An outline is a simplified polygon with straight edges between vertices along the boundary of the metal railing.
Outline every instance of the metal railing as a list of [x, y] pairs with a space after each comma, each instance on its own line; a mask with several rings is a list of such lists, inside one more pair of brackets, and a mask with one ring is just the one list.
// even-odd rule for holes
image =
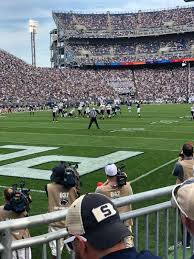
[[[179, 259], [178, 254], [178, 244], [179, 216], [178, 209], [172, 210], [170, 201], [160, 203], [141, 208], [137, 208], [132, 211], [121, 214], [121, 219], [126, 220], [130, 218], [134, 218], [134, 241], [136, 249], [148, 249], [153, 250], [154, 254], [162, 256], [162, 258], [169, 258]], [[44, 224], [48, 224], [65, 218], [67, 213], [67, 209], [60, 211], [23, 218], [15, 220], [11, 220], [0, 222], [0, 229], [1, 237], [0, 247], [1, 259], [12, 259], [12, 250], [30, 247], [40, 244], [42, 244], [42, 259], [47, 259], [47, 243], [53, 240], [57, 240], [57, 259], [61, 259], [61, 256], [59, 243], [59, 239], [67, 236], [67, 232], [65, 228], [58, 231], [20, 240], [14, 241], [11, 240], [11, 231], [25, 228], [29, 228]], [[151, 199], [152, 203], [155, 198], [166, 196], [167, 200], [170, 198], [166, 195], [170, 195], [173, 188], [172, 186], [161, 188], [120, 198], [113, 200], [114, 204], [118, 207], [129, 204], [135, 204], [139, 202], [146, 202]], [[182, 256], [183, 259], [188, 259], [186, 251], [186, 230], [184, 230]], [[171, 256], [169, 257], [169, 244], [174, 245]], [[191, 251], [193, 251], [193, 241], [191, 247]], [[73, 259], [73, 254], [69, 256]], [[168, 216], [172, 213], [171, 217]]]

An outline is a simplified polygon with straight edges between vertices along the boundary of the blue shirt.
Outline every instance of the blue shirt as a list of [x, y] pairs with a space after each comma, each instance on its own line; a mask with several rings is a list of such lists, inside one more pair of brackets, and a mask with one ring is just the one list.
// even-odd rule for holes
[[[155, 256], [150, 252], [146, 250], [139, 253], [138, 253], [134, 247], [132, 248], [130, 248], [117, 251], [107, 255], [101, 258], [102, 259], [161, 259], [161, 257]], [[192, 259], [194, 259], [193, 257]]]

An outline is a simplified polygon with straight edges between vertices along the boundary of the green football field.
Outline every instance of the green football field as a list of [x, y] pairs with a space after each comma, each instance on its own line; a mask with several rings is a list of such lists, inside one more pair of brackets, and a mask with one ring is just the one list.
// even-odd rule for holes
[[[0, 145], [19, 145], [49, 147], [58, 147], [58, 149], [4, 161], [0, 161], [0, 166], [31, 158], [47, 155], [56, 155], [97, 158], [106, 155], [119, 151], [135, 151], [144, 152], [142, 154], [117, 163], [117, 165], [124, 164], [128, 179], [131, 183], [134, 193], [137, 193], [170, 185], [175, 184], [175, 179], [171, 174], [176, 159], [183, 143], [194, 140], [194, 122], [190, 118], [190, 105], [182, 104], [174, 104], [170, 105], [142, 105], [141, 119], [137, 117], [135, 106], [129, 114], [126, 107], [122, 107], [122, 114], [111, 119], [99, 120], [100, 130], [96, 129], [94, 124], [90, 130], [87, 129], [89, 118], [59, 118], [58, 122], [52, 123], [51, 112], [36, 112], [34, 116], [30, 117], [29, 113], [17, 113], [0, 115]], [[32, 192], [31, 216], [47, 212], [47, 199], [45, 193], [37, 192], [44, 189], [47, 180], [26, 179], [26, 186], [37, 191]], [[82, 183], [82, 193], [95, 191], [97, 181], [105, 181], [104, 169], [100, 169], [81, 177]], [[0, 176], [0, 186], [7, 186], [20, 182], [21, 178], [9, 176]], [[59, 162], [52, 162], [39, 165], [34, 168], [49, 170]], [[31, 235], [46, 232], [46, 226], [39, 227], [31, 229]], [[157, 202], [165, 201], [166, 197], [153, 201], [145, 202], [135, 205], [134, 208], [140, 207]], [[19, 150], [2, 148], [0, 146], [0, 154], [8, 154]], [[34, 258], [40, 258], [40, 249], [33, 250]], [[3, 202], [2, 195], [1, 196], [1, 202]]]

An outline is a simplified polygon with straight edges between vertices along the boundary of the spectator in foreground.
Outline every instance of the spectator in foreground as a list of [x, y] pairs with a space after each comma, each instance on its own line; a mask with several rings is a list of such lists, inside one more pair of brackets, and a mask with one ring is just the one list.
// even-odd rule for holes
[[[172, 192], [172, 200], [171, 200], [173, 208], [174, 207], [178, 207], [180, 211], [182, 223], [186, 226], [187, 230], [192, 234], [190, 235], [194, 235], [194, 198], [193, 200], [194, 194], [194, 178], [191, 178], [180, 184], [176, 186], [175, 187]], [[194, 259], [194, 255], [192, 255], [191, 259]]]
[[[69, 170], [66, 170], [63, 164], [60, 164], [52, 169], [51, 179], [50, 183], [46, 185], [46, 188], [45, 188], [48, 199], [48, 212], [51, 212], [60, 210], [68, 208], [76, 199], [77, 198], [76, 181], [75, 176], [73, 172]], [[66, 227], [65, 220], [61, 220], [61, 221], [50, 223], [48, 228], [48, 232], [51, 233]], [[52, 240], [54, 241], [49, 242], [50, 250], [51, 248], [52, 259], [53, 259], [57, 258], [57, 245], [55, 240]], [[64, 244], [63, 242], [63, 238], [61, 238], [60, 241], [60, 251], [62, 252]]]
[[114, 258], [127, 259], [131, 258], [146, 259], [159, 259], [160, 257], [152, 255], [149, 251], [143, 251], [138, 253], [134, 247], [130, 248], [126, 248], [125, 238], [129, 236], [130, 233], [127, 227], [121, 221], [118, 211], [108, 197], [101, 194], [90, 193], [81, 196], [75, 201], [73, 203], [70, 207], [67, 214], [66, 221], [67, 230], [70, 236], [70, 237], [65, 240], [65, 245], [74, 250], [76, 259], [103, 259]]
[[177, 163], [175, 165], [173, 172], [172, 171], [173, 176], [177, 177], [176, 182], [178, 184], [179, 184], [192, 177], [193, 177], [193, 169], [194, 165], [193, 152], [193, 147], [192, 143], [185, 143], [182, 148], [182, 150], [180, 154], [179, 155], [179, 159]]
[[[178, 184], [182, 183], [185, 181], [193, 177], [194, 166], [193, 151], [193, 147], [192, 143], [185, 143], [182, 148], [182, 150], [180, 154], [179, 155], [179, 160], [175, 165], [173, 172], [173, 176], [177, 177], [176, 182]], [[190, 247], [191, 237], [189, 233], [187, 231], [186, 246], [188, 248]], [[182, 245], [183, 243], [183, 226], [181, 223], [182, 241]]]

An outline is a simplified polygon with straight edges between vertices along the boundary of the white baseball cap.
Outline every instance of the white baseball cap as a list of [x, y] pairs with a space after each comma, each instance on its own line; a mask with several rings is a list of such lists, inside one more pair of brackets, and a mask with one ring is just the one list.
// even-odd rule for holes
[[107, 176], [113, 176], [117, 175], [117, 168], [115, 164], [108, 164], [105, 168], [105, 172]]

